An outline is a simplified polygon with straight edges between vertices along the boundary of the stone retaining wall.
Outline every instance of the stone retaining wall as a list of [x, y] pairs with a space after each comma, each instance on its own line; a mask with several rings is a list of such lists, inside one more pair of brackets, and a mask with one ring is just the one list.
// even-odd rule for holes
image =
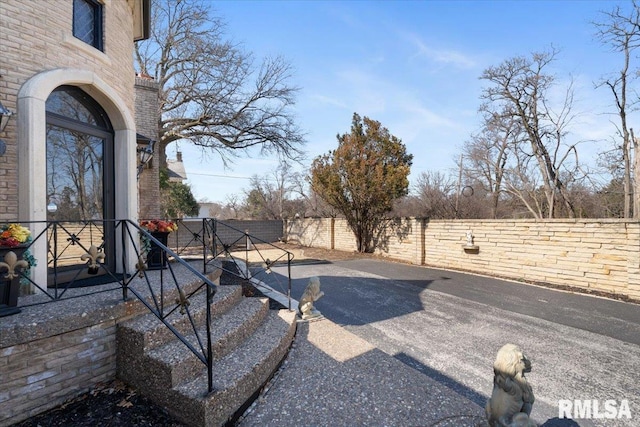
[[[0, 318], [0, 427], [9, 426], [55, 407], [89, 390], [98, 383], [116, 379], [116, 352], [117, 348], [116, 331], [118, 324], [150, 311], [135, 297], [122, 302], [122, 291], [116, 288], [112, 291], [91, 293], [91, 289], [87, 288], [88, 295], [44, 304], [22, 307], [22, 313]], [[184, 269], [175, 269], [174, 273], [181, 279], [181, 285], [187, 295], [202, 284], [200, 280], [186, 281], [191, 275]], [[178, 295], [175, 289], [165, 291], [165, 301], [174, 301]], [[209, 278], [219, 284], [216, 274], [211, 273]], [[159, 289], [160, 283], [156, 278], [151, 285]], [[151, 298], [147, 296], [147, 303], [151, 303]]]
[[[383, 236], [379, 240], [377, 254], [414, 264], [467, 271], [529, 282], [539, 282], [621, 295], [640, 301], [640, 222], [633, 220], [612, 219], [590, 220], [442, 220], [431, 221], [425, 219], [405, 218], [390, 221]], [[288, 221], [285, 226], [287, 240], [309, 246], [348, 251], [356, 250], [355, 239], [344, 219], [307, 218]], [[471, 231], [477, 250], [465, 249], [466, 234]]]
[[72, 396], [82, 393], [97, 383], [115, 378], [116, 370], [116, 321], [113, 320], [69, 332], [0, 349], [0, 426], [7, 426], [38, 414], [61, 404]]

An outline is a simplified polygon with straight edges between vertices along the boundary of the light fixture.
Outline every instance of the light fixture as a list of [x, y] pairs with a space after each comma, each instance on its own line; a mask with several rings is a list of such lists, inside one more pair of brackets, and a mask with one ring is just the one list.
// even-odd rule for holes
[[14, 113], [10, 110], [7, 108], [0, 102], [0, 132], [4, 132], [10, 118]]
[[[10, 118], [14, 113], [6, 107], [0, 102], [0, 132], [4, 132]], [[4, 140], [0, 139], [0, 156], [4, 155], [6, 151], [6, 144]]]
[[156, 141], [143, 136], [139, 134], [137, 136], [137, 142], [138, 146], [137, 151], [139, 157], [138, 161], [138, 165], [137, 176], [139, 177], [145, 165], [149, 163], [152, 158], [154, 154], [154, 148]]

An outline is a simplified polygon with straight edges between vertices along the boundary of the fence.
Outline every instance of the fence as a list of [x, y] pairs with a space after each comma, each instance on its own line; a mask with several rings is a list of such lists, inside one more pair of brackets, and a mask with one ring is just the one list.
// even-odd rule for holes
[[[217, 228], [217, 238], [222, 242], [226, 243], [238, 241], [246, 233], [256, 238], [265, 242], [276, 242], [282, 240], [283, 234], [283, 220], [277, 220], [250, 221], [240, 220], [234, 220], [220, 221], [216, 220]], [[202, 219], [182, 219], [179, 224], [178, 230], [170, 236], [169, 244], [174, 247], [184, 248], [190, 246], [198, 246], [198, 239], [193, 236], [194, 233], [198, 233], [202, 226]]]
[[[188, 246], [167, 247], [160, 235], [141, 229], [138, 224], [128, 220], [61, 222], [31, 222], [15, 223], [31, 230], [31, 237], [20, 247], [6, 247], [0, 258], [0, 426], [7, 426], [55, 406], [98, 382], [114, 378], [116, 367], [116, 324], [135, 315], [151, 312], [205, 365], [208, 373], [208, 389], [212, 392], [213, 364], [211, 325], [219, 320], [207, 309], [205, 316], [206, 331], [198, 327], [189, 299], [204, 291], [209, 302], [217, 288], [216, 278], [224, 272], [258, 280], [271, 272], [271, 267], [278, 263], [287, 265], [287, 275], [277, 280], [278, 290], [287, 295], [291, 306], [291, 268], [292, 254], [243, 231], [209, 219], [199, 219], [188, 224], [178, 222], [178, 230], [182, 230]], [[171, 318], [184, 315], [189, 332], [182, 333], [172, 326]], [[38, 291], [34, 294], [17, 296], [22, 287]], [[243, 246], [240, 259], [231, 252], [232, 248]], [[262, 225], [263, 237], [269, 228]], [[255, 261], [247, 261], [249, 251]], [[31, 251], [31, 258], [25, 257], [26, 251]]]
[[[558, 219], [554, 220], [431, 220], [415, 218], [404, 218], [388, 221], [384, 232], [377, 240], [377, 254], [414, 264], [465, 271], [536, 283], [543, 283], [619, 295], [640, 301], [640, 223], [636, 220], [613, 219], [587, 220]], [[307, 218], [290, 220], [285, 223], [285, 239], [309, 246], [350, 251], [356, 250], [355, 239], [344, 219]], [[467, 247], [467, 232], [472, 232], [474, 248]]]

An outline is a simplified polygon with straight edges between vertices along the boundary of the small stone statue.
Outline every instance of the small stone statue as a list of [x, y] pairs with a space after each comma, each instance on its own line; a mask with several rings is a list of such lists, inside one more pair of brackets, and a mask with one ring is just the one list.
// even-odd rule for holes
[[298, 309], [302, 319], [305, 320], [321, 317], [322, 315], [319, 311], [314, 308], [313, 303], [322, 297], [324, 294], [320, 289], [320, 281], [318, 277], [310, 277], [308, 286], [307, 286], [299, 302]]
[[472, 247], [474, 246], [474, 242], [473, 241], [474, 237], [471, 231], [468, 231], [466, 234], [466, 246], [468, 247]]
[[485, 409], [488, 423], [490, 427], [537, 427], [536, 423], [529, 417], [535, 399], [532, 390], [524, 374], [531, 371], [531, 363], [518, 346], [511, 344], [505, 344], [498, 352], [494, 365], [494, 382], [492, 394], [486, 405]]

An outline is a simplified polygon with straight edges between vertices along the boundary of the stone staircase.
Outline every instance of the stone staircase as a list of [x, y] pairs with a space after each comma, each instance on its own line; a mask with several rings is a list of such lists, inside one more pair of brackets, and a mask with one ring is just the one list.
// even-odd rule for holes
[[[238, 412], [265, 383], [283, 360], [294, 338], [296, 323], [295, 312], [270, 309], [268, 298], [244, 297], [241, 284], [219, 286], [211, 304], [212, 321], [211, 330], [214, 359], [213, 380], [213, 392], [208, 393], [207, 367], [164, 325], [152, 314], [147, 314], [120, 324], [117, 330], [117, 376], [166, 409], [178, 420], [190, 426], [215, 426], [224, 425], [235, 417]], [[190, 298], [189, 311], [200, 331], [205, 331], [206, 307], [206, 296], [203, 291]], [[187, 315], [181, 315], [177, 309], [168, 319], [174, 328], [183, 333], [194, 347], [199, 348]]]

